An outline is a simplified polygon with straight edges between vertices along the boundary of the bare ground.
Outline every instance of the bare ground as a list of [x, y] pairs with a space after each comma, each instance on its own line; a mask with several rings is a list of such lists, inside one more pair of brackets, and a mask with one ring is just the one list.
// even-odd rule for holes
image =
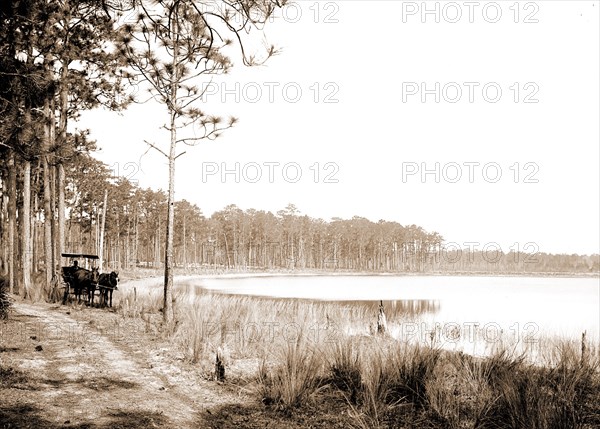
[[338, 398], [309, 406], [293, 415], [284, 415], [261, 404], [252, 393], [252, 382], [245, 376], [255, 371], [253, 363], [241, 363], [242, 368], [228, 368], [238, 378], [224, 383], [213, 381], [201, 368], [184, 360], [167, 336], [156, 331], [155, 325], [138, 318], [126, 318], [108, 309], [91, 308], [81, 305], [66, 305], [27, 302], [17, 298], [9, 319], [0, 322], [0, 429], [27, 428], [145, 428], [268, 428], [279, 429], [314, 428], [347, 428], [352, 420], [345, 410], [345, 404]]
[[5, 428], [28, 427], [111, 427], [146, 427], [207, 427], [202, 417], [209, 409], [248, 401], [231, 388], [206, 379], [190, 365], [175, 356], [167, 340], [152, 332], [148, 333], [114, 313], [99, 309], [17, 301], [8, 321], [3, 321], [0, 326], [0, 425]]

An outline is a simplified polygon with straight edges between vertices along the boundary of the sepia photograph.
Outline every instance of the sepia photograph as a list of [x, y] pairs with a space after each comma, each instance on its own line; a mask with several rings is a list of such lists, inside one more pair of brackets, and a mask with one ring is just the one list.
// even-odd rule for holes
[[400, 0], [1, 0], [0, 9], [0, 429], [305, 429], [600, 429], [600, 2], [591, 0], [404, 1]]

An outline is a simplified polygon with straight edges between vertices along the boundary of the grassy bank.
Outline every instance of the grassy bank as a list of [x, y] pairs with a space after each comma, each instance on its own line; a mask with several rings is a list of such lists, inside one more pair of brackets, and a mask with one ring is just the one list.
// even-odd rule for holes
[[[484, 358], [442, 349], [433, 331], [411, 341], [402, 341], [376, 333], [377, 303], [345, 303], [303, 301], [216, 294], [186, 285], [176, 288], [174, 303], [177, 322], [168, 332], [161, 326], [162, 293], [161, 289], [124, 288], [115, 311], [125, 318], [143, 319], [146, 327], [169, 336], [182, 357], [212, 380], [220, 371], [231, 388], [251, 393], [257, 407], [252, 416], [263, 413], [292, 422], [310, 415], [335, 412], [327, 423], [366, 428], [411, 427], [454, 428], [590, 428], [600, 426], [600, 361], [597, 340], [581, 342], [539, 338], [534, 345], [519, 348], [508, 341], [498, 341], [490, 346], [488, 356]], [[390, 332], [399, 324], [415, 321], [425, 312], [433, 310], [426, 302], [385, 308]], [[216, 425], [226, 424], [214, 416]]]

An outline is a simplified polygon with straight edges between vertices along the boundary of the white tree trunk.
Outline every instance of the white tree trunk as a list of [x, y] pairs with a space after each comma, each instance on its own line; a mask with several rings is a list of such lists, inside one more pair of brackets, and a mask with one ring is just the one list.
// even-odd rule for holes
[[53, 215], [51, 205], [50, 175], [48, 158], [49, 158], [48, 152], [53, 139], [53, 133], [54, 123], [50, 122], [51, 118], [50, 111], [50, 103], [47, 99], [44, 104], [44, 112], [48, 121], [44, 128], [44, 139], [42, 146], [43, 191], [44, 211], [44, 253], [46, 289], [50, 290], [52, 280], [54, 271], [52, 234], [51, 227], [53, 220]]
[[105, 190], [102, 212], [102, 217], [98, 247], [99, 265], [99, 269], [101, 273], [103, 269], [104, 257], [104, 242], [105, 226], [107, 207], [107, 196], [108, 190]]
[[169, 170], [168, 202], [166, 236], [165, 265], [163, 318], [165, 323], [170, 324], [173, 320], [172, 292], [173, 284], [173, 271], [172, 267], [173, 259], [173, 244], [174, 222], [174, 192], [176, 145], [175, 113], [171, 111], [171, 140], [168, 160]]
[[12, 295], [14, 291], [16, 282], [17, 254], [15, 243], [16, 235], [17, 191], [16, 169], [15, 154], [11, 149], [9, 157], [9, 178], [8, 176], [9, 196], [8, 219], [9, 220], [8, 241], [8, 265], [9, 287], [9, 291]]
[[31, 241], [31, 165], [30, 161], [26, 160], [23, 163], [23, 201], [22, 212], [20, 217], [21, 223], [22, 267], [22, 278], [25, 298], [29, 298], [29, 291], [31, 284], [32, 252]]
[[[64, 165], [59, 161], [57, 168], [58, 169], [57, 180], [58, 204], [58, 231], [57, 260], [62, 257], [61, 255], [65, 250], [65, 174]], [[59, 128], [60, 132], [59, 145], [65, 147], [67, 143], [67, 139], [68, 89], [66, 84], [68, 72], [66, 63], [62, 65], [61, 78], [62, 83], [60, 90], [60, 121]]]

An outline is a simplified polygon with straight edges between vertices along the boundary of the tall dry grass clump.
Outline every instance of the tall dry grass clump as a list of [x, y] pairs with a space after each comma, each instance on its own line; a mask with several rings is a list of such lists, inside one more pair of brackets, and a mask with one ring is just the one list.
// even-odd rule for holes
[[358, 395], [358, 407], [351, 407], [352, 413], [359, 423], [359, 427], [369, 427], [378, 428], [382, 426], [393, 408], [399, 405], [401, 401], [392, 398], [392, 391], [393, 381], [386, 350], [380, 347], [376, 344], [370, 344], [367, 352], [366, 350], [361, 361], [360, 370], [361, 388]]
[[[531, 428], [535, 429], [600, 427], [600, 371], [597, 344], [554, 343], [540, 342], [535, 346], [535, 359], [525, 353], [518, 355], [495, 343], [490, 356], [483, 358], [457, 352], [443, 351], [430, 344], [403, 343], [391, 336], [369, 335], [369, 326], [377, 319], [377, 306], [369, 303], [331, 303], [218, 294], [196, 288], [179, 286], [175, 294], [178, 328], [171, 337], [173, 345], [181, 350], [188, 361], [213, 374], [217, 352], [226, 378], [236, 361], [253, 362], [245, 376], [238, 379], [246, 390], [254, 390], [258, 400], [270, 408], [290, 413], [299, 408], [335, 397], [346, 406], [355, 426], [365, 428], [410, 427], [494, 429]], [[159, 312], [162, 305], [162, 295], [159, 288], [157, 293], [132, 294], [131, 290], [123, 290], [120, 304], [124, 315], [138, 317]], [[415, 315], [398, 305], [395, 313], [386, 311], [391, 326]]]
[[305, 405], [307, 401], [312, 401], [322, 387], [322, 374], [324, 362], [323, 354], [311, 344], [304, 333], [300, 331], [295, 340], [287, 341], [280, 351], [275, 364], [270, 367], [264, 359], [259, 371], [258, 382], [258, 390], [261, 400], [265, 404], [286, 412], [290, 412], [294, 409]]
[[561, 342], [553, 347], [551, 361], [535, 364], [526, 362], [525, 356], [512, 358], [503, 352], [478, 362], [473, 360], [468, 364], [469, 374], [477, 373], [479, 388], [486, 391], [485, 402], [480, 400], [474, 416], [475, 427], [480, 428], [509, 429], [526, 427], [535, 429], [590, 428], [600, 423], [598, 401], [600, 393], [600, 375], [597, 355], [590, 355], [582, 360], [577, 347], [574, 343]]
[[10, 295], [8, 281], [4, 277], [0, 276], [0, 319], [7, 319], [11, 310], [13, 302], [13, 298]]
[[385, 427], [400, 416], [418, 412], [429, 404], [429, 384], [440, 359], [441, 351], [433, 348], [401, 343], [384, 336], [345, 336], [329, 348], [328, 354], [329, 372], [329, 383], [338, 389], [346, 400], [358, 427]]
[[362, 391], [362, 370], [361, 372], [362, 358], [361, 349], [359, 340], [352, 337], [345, 337], [330, 344], [330, 350], [328, 356], [328, 362], [331, 373], [330, 376], [330, 383], [344, 393], [348, 402], [353, 405], [357, 405]]
[[404, 343], [397, 346], [393, 347], [389, 361], [390, 372], [393, 378], [393, 383], [391, 395], [394, 400], [404, 400], [412, 404], [418, 408], [423, 408], [427, 405], [428, 397], [428, 381], [434, 373], [434, 370], [443, 352], [439, 349], [413, 344]]

